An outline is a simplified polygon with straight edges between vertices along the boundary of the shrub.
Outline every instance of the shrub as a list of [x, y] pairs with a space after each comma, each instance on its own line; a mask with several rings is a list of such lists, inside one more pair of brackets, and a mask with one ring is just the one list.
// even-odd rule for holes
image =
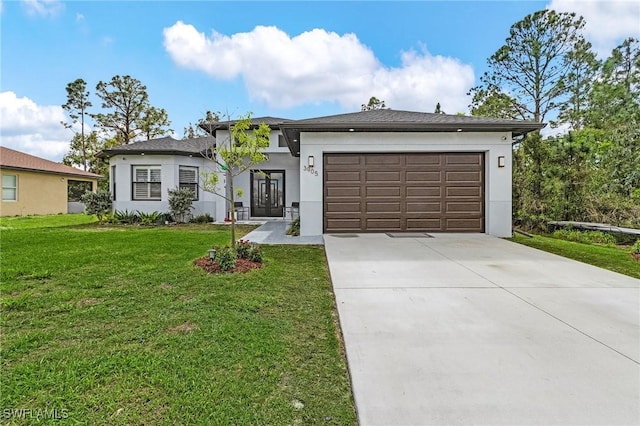
[[298, 217], [292, 222], [286, 232], [287, 235], [295, 236], [299, 236], [300, 234], [300, 217]]
[[259, 263], [262, 263], [263, 259], [263, 256], [262, 251], [260, 247], [256, 245], [252, 245], [249, 250], [248, 255], [248, 260]]
[[249, 241], [243, 240], [242, 239], [237, 242], [235, 247], [236, 249], [237, 254], [239, 258], [248, 259], [249, 251], [251, 248], [251, 244]]
[[128, 210], [120, 211], [122, 210], [115, 210], [114, 214], [113, 215], [114, 219], [117, 223], [126, 224], [132, 224], [136, 222], [137, 222], [138, 218], [136, 215], [137, 214], [133, 211], [129, 212]]
[[181, 188], [168, 189], [169, 198], [168, 196], [168, 202], [171, 215], [179, 222], [187, 222], [192, 209], [193, 209], [193, 203], [195, 196], [194, 192], [188, 188]]
[[552, 235], [554, 238], [587, 244], [597, 244], [609, 246], [616, 246], [616, 239], [613, 235], [604, 233], [600, 231], [588, 231], [584, 232], [568, 228], [569, 229], [556, 230]]
[[138, 211], [137, 210], [137, 215], [141, 224], [144, 225], [149, 225], [158, 224], [162, 218], [162, 214], [159, 212], [155, 211], [151, 213], [146, 213]]
[[218, 248], [216, 252], [215, 259], [220, 267], [224, 271], [228, 271], [232, 269], [236, 266], [237, 255], [234, 249], [228, 246], [222, 248]]
[[640, 239], [639, 239], [632, 245], [631, 249], [631, 253], [640, 255]]
[[197, 216], [196, 217], [191, 219], [191, 222], [194, 223], [204, 224], [213, 222], [213, 218], [212, 217], [209, 213], [205, 213], [205, 214]]
[[111, 211], [112, 205], [111, 195], [108, 191], [100, 190], [96, 192], [86, 191], [81, 198], [82, 203], [85, 205], [85, 212], [88, 214], [96, 214], [99, 223], [103, 223], [106, 216]]

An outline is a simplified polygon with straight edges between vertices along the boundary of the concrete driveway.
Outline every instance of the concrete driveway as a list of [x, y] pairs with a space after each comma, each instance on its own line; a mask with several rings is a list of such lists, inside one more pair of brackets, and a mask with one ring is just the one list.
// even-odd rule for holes
[[435, 234], [433, 238], [393, 238], [383, 234], [361, 234], [353, 235], [325, 235], [325, 246], [341, 322], [360, 425], [443, 425], [466, 424], [607, 425], [640, 425], [640, 280], [635, 279], [485, 235]]

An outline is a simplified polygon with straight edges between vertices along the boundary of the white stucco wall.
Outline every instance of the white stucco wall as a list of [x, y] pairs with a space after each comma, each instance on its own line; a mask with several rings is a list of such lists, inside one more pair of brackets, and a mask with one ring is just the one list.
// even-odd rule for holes
[[[300, 187], [299, 164], [299, 158], [293, 157], [287, 147], [278, 147], [280, 130], [274, 129], [270, 135], [270, 146], [264, 152], [268, 155], [269, 159], [255, 167], [251, 170], [277, 171], [281, 170], [285, 172], [285, 206], [290, 207], [291, 203], [299, 201]], [[243, 206], [251, 208], [251, 198], [250, 185], [251, 175], [250, 170], [234, 178], [234, 189], [242, 188], [243, 194], [239, 197], [236, 196], [236, 201], [243, 203]], [[225, 130], [220, 130], [216, 132], [216, 139], [219, 145], [227, 142], [229, 137], [229, 132]], [[225, 215], [223, 207], [222, 214]], [[251, 217], [253, 215], [250, 210]]]
[[[178, 174], [179, 166], [197, 166], [199, 173], [213, 171], [213, 163], [199, 156], [188, 157], [190, 156], [124, 154], [126, 155], [117, 155], [110, 158], [110, 167], [115, 166], [115, 177], [111, 172], [110, 179], [110, 190], [113, 191], [113, 178], [116, 183], [116, 196], [113, 205], [113, 210], [136, 210], [147, 213], [156, 212], [169, 212], [168, 201], [168, 190], [178, 187]], [[160, 166], [162, 171], [161, 191], [161, 201], [132, 200], [132, 166], [153, 166]], [[220, 205], [222, 205], [222, 212], [224, 212], [224, 204], [221, 197], [205, 191], [199, 188], [199, 199], [193, 203], [194, 208], [192, 215], [196, 216], [208, 213], [216, 220], [221, 220], [225, 217], [220, 215]]]
[[[322, 235], [323, 229], [323, 153], [357, 152], [366, 153], [395, 152], [485, 152], [485, 233], [500, 237], [508, 237], [512, 235], [512, 141], [510, 132], [474, 133], [470, 132], [442, 133], [347, 133], [327, 132], [325, 133], [302, 133], [300, 149], [300, 201], [301, 235], [306, 236]], [[313, 156], [315, 164], [313, 171], [305, 170], [309, 156]], [[505, 168], [498, 168], [498, 156], [505, 156]]]

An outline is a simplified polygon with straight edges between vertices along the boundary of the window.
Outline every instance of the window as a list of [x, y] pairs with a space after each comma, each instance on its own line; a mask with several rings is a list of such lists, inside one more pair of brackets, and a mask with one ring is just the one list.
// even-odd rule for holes
[[116, 202], [116, 166], [112, 164], [111, 169], [110, 177], [111, 181], [111, 188], [112, 200]]
[[183, 166], [179, 166], [179, 188], [188, 188], [192, 190], [195, 196], [194, 201], [198, 200], [198, 167]]
[[160, 166], [132, 166], [133, 178], [133, 200], [161, 200], [161, 170]]
[[284, 135], [278, 135], [278, 146], [281, 147], [288, 147], [288, 146], [283, 136]]
[[17, 175], [2, 175], [2, 201], [17, 201]]

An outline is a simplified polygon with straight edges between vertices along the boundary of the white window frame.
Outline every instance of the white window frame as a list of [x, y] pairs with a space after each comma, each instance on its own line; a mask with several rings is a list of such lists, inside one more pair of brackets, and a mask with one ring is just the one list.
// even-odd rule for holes
[[[193, 190], [195, 196], [194, 201], [199, 201], [199, 187], [198, 182], [199, 172], [199, 168], [195, 166], [187, 166], [179, 165], [178, 182], [179, 180], [178, 186], [181, 188], [188, 188]], [[180, 172], [185, 171], [193, 171], [193, 179], [183, 180], [183, 173]]]
[[[2, 174], [2, 201], [9, 202], [14, 202], [18, 201], [18, 174]], [[13, 177], [13, 185], [9, 185], [5, 184], [5, 177]], [[13, 191], [13, 197], [9, 198], [5, 197], [5, 190]]]
[[[159, 165], [132, 165], [132, 172], [131, 180], [132, 184], [132, 201], [162, 201], [162, 167]], [[137, 172], [146, 172], [142, 180], [138, 180], [142, 173]], [[145, 187], [146, 187], [146, 191], [136, 190]]]

